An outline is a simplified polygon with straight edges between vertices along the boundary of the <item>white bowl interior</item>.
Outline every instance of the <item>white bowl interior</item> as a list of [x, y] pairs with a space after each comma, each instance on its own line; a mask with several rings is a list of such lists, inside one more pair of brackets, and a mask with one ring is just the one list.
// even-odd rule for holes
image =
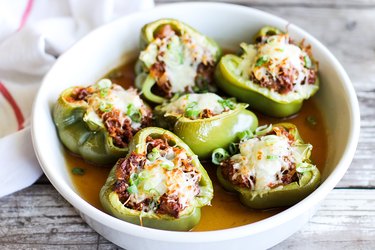
[[[357, 144], [359, 129], [359, 113], [357, 100], [349, 79], [342, 67], [326, 48], [310, 35], [294, 25], [276, 17], [257, 10], [239, 6], [208, 3], [186, 3], [162, 6], [150, 11], [135, 14], [118, 20], [91, 33], [79, 42], [63, 55], [59, 59], [43, 81], [34, 104], [33, 121], [33, 140], [35, 149], [42, 168], [56, 189], [74, 206], [79, 210], [87, 221], [94, 220], [89, 224], [104, 235], [107, 229], [100, 231], [99, 227], [112, 228], [123, 237], [123, 233], [138, 237], [143, 237], [151, 240], [183, 242], [213, 242], [220, 240], [228, 240], [251, 235], [273, 229], [311, 210], [338, 182], [345, 172], [351, 161]], [[316, 97], [325, 119], [328, 135], [328, 157], [326, 165], [322, 174], [324, 182], [316, 191], [302, 202], [271, 218], [249, 225], [232, 229], [200, 233], [185, 233], [169, 232], [139, 227], [116, 219], [96, 209], [79, 197], [71, 181], [66, 169], [63, 148], [59, 141], [52, 119], [51, 112], [53, 106], [62, 90], [70, 86], [91, 84], [117, 65], [129, 58], [134, 58], [138, 50], [139, 34], [141, 27], [148, 22], [165, 17], [170, 17], [179, 19], [189, 24], [217, 41], [223, 48], [237, 49], [240, 42], [249, 41], [258, 29], [265, 25], [271, 25], [283, 29], [287, 28], [296, 40], [306, 38], [306, 42], [312, 45], [314, 54], [320, 65], [321, 88]], [[279, 238], [261, 246], [270, 247], [291, 234], [283, 233]]]

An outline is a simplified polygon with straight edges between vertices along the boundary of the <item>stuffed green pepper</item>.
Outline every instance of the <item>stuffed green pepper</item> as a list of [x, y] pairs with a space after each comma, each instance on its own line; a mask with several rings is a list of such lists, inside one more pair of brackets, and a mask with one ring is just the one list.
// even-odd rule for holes
[[232, 146], [230, 152], [222, 148], [215, 150], [211, 158], [215, 164], [219, 164], [217, 171], [218, 180], [225, 189], [238, 193], [243, 204], [249, 207], [257, 209], [263, 209], [293, 205], [304, 198], [316, 189], [320, 182], [320, 173], [316, 166], [312, 164], [309, 158], [312, 150], [312, 145], [304, 143], [301, 138], [296, 127], [292, 124], [288, 123], [274, 124], [276, 125], [262, 126], [256, 129], [255, 133], [242, 133], [240, 141]]
[[154, 111], [155, 123], [164, 128], [171, 130], [177, 135], [202, 159], [209, 158], [213, 150], [219, 147], [227, 147], [236, 137], [237, 133], [241, 132], [249, 128], [254, 129], [258, 126], [258, 121], [256, 116], [250, 111], [246, 109], [247, 104], [237, 103], [234, 98], [224, 99], [213, 93], [194, 93], [183, 95], [156, 107]]
[[118, 218], [131, 223], [147, 227], [169, 230], [186, 231], [192, 229], [200, 220], [200, 207], [209, 205], [213, 195], [213, 186], [207, 173], [200, 163], [197, 157], [184, 142], [171, 132], [161, 128], [149, 127], [138, 132], [131, 142], [129, 154], [124, 158], [119, 159], [111, 171], [107, 180], [100, 193], [100, 200], [106, 211]]
[[146, 105], [139, 96], [136, 89], [131, 88], [126, 90], [107, 79], [102, 79], [93, 85], [86, 87], [79, 86], [66, 89], [61, 93], [53, 110], [53, 117], [61, 142], [72, 152], [80, 156], [87, 161], [99, 165], [113, 164], [118, 158], [126, 155], [128, 151], [128, 145], [134, 134], [142, 128], [150, 125], [152, 121], [152, 112], [149, 106]]
[[311, 45], [304, 45], [304, 40], [298, 43], [294, 42], [291, 38], [288, 33], [284, 33], [277, 29], [272, 27], [263, 27], [255, 37], [255, 44], [250, 44], [242, 43], [241, 46], [243, 53], [239, 56], [229, 54], [222, 57], [215, 71], [215, 78], [219, 87], [229, 94], [244, 102], [249, 103], [250, 107], [270, 116], [279, 117], [284, 117], [292, 115], [299, 111], [304, 101], [314, 95], [319, 88], [318, 67], [318, 63], [313, 59]]
[[166, 100], [171, 98], [175, 93], [180, 93], [214, 91], [215, 87], [212, 85], [214, 76], [214, 69], [221, 55], [221, 50], [216, 42], [200, 33], [188, 25], [175, 19], [161, 19], [143, 26], [141, 33], [141, 51], [136, 67], [136, 86], [141, 89], [143, 94], [146, 99], [155, 103], [161, 103]]

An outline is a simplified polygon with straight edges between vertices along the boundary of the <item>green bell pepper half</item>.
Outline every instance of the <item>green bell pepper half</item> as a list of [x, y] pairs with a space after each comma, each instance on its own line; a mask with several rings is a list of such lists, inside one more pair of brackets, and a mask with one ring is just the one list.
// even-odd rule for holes
[[[263, 87], [240, 75], [239, 76], [238, 70], [240, 63], [244, 60], [243, 55], [239, 56], [232, 54], [227, 54], [221, 58], [215, 70], [215, 79], [218, 86], [229, 95], [249, 104], [251, 109], [257, 110], [267, 115], [275, 117], [286, 117], [295, 114], [301, 109], [304, 100], [309, 98], [317, 92], [319, 88], [319, 78], [317, 75], [312, 91], [306, 96], [289, 95], [291, 93], [281, 94], [276, 92], [265, 87]], [[257, 43], [268, 37], [268, 36], [282, 34], [282, 32], [276, 28], [267, 26], [263, 28], [255, 35], [254, 40]], [[311, 57], [311, 66], [317, 68], [318, 63]]]
[[[317, 167], [313, 165], [310, 165], [308, 170], [301, 173], [299, 173], [299, 180], [290, 183], [280, 188], [280, 186], [266, 191], [255, 191], [235, 185], [229, 181], [222, 175], [222, 171], [220, 165], [217, 169], [217, 175], [219, 183], [228, 191], [233, 192], [238, 194], [241, 202], [248, 207], [256, 209], [265, 209], [288, 206], [294, 205], [306, 197], [311, 193], [319, 186], [321, 178], [320, 173]], [[303, 144], [303, 141], [298, 132], [296, 126], [290, 123], [281, 123], [273, 125], [274, 126], [283, 127], [289, 131], [299, 143]], [[309, 161], [310, 151], [306, 157], [305, 161]]]
[[[165, 18], [147, 24], [142, 28], [140, 38], [140, 46], [141, 50], [145, 50], [148, 45], [156, 39], [157, 32], [165, 25], [170, 25], [174, 31], [178, 34], [189, 34], [193, 37], [198, 37], [205, 45], [207, 50], [212, 51], [215, 64], [218, 62], [222, 54], [222, 51], [219, 45], [212, 39], [202, 34], [198, 31], [190, 26], [178, 20], [169, 18]], [[168, 99], [154, 92], [153, 88], [156, 84], [156, 80], [149, 74], [149, 69], [142, 60], [138, 59], [135, 66], [135, 71], [136, 75], [135, 84], [142, 92], [144, 97], [148, 100], [154, 103], [162, 103]]]
[[228, 145], [236, 139], [238, 133], [249, 129], [254, 130], [258, 125], [258, 119], [254, 113], [245, 108], [249, 105], [242, 103], [235, 103], [235, 107], [234, 109], [212, 117], [196, 119], [191, 119], [184, 116], [166, 116], [162, 109], [163, 105], [156, 106], [154, 110], [155, 123], [159, 126], [168, 129], [172, 131], [183, 140], [200, 159], [206, 159], [210, 157], [213, 150], [219, 147], [228, 147]]
[[75, 87], [73, 87], [65, 90], [61, 93], [53, 110], [53, 119], [56, 126], [59, 137], [64, 146], [72, 152], [80, 156], [87, 161], [96, 165], [105, 165], [112, 164], [118, 160], [118, 158], [125, 156], [128, 152], [128, 148], [119, 148], [113, 144], [113, 140], [104, 126], [100, 126], [90, 121], [84, 121], [84, 116], [88, 107], [87, 101], [76, 101], [72, 102], [68, 101]]
[[158, 229], [178, 231], [186, 231], [190, 230], [200, 222], [201, 208], [202, 207], [209, 204], [213, 197], [213, 188], [212, 183], [206, 171], [201, 164], [198, 158], [184, 142], [174, 134], [172, 132], [156, 127], [148, 127], [137, 132], [130, 144], [129, 149], [129, 153], [134, 152], [138, 154], [145, 154], [147, 151], [146, 139], [149, 135], [153, 138], [160, 138], [164, 135], [167, 135], [172, 145], [177, 145], [186, 150], [188, 156], [192, 156], [193, 160], [193, 166], [197, 168], [201, 174], [201, 179], [199, 183], [200, 191], [199, 195], [194, 198], [195, 203], [182, 211], [178, 218], [165, 214], [147, 213], [131, 209], [124, 206], [120, 201], [117, 194], [114, 190], [114, 186], [116, 182], [116, 178], [115, 174], [117, 165], [113, 167], [105, 183], [100, 192], [100, 201], [106, 211], [112, 215], [122, 220], [135, 224]]

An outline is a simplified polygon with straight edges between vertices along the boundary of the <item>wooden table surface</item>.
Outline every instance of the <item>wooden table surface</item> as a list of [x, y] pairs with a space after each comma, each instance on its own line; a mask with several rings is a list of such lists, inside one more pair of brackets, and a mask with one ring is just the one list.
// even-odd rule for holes
[[[347, 71], [352, 81], [359, 100], [361, 113], [361, 130], [359, 143], [355, 157], [346, 174], [336, 187], [327, 197], [311, 220], [299, 231], [272, 249], [375, 249], [375, 89], [375, 0], [282, 0], [278, 1], [268, 0], [232, 0], [217, 2], [230, 2], [263, 10], [286, 19], [304, 29], [321, 41], [339, 60]], [[62, 198], [44, 176], [39, 181], [30, 187], [16, 193], [0, 199], [0, 249], [59, 249], [63, 248], [82, 249], [113, 249], [118, 248], [93, 231], [79, 216], [73, 207]], [[178, 1], [164, 0], [156, 0], [157, 4], [163, 4]]]

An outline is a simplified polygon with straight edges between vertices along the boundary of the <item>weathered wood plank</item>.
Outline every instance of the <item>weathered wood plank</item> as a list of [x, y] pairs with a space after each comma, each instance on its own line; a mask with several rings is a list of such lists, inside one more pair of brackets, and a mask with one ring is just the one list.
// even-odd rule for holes
[[[81, 249], [115, 249], [116, 247], [92, 230], [79, 216], [76, 212], [57, 192], [51, 185], [35, 185], [15, 194], [0, 199], [0, 244], [3, 248], [22, 249], [30, 248], [47, 249], [60, 249], [64, 248]], [[327, 249], [336, 249], [349, 248], [355, 245], [363, 249], [370, 249], [371, 246], [375, 246], [375, 190], [347, 189], [334, 189], [323, 202], [317, 212], [312, 218], [310, 222], [294, 235], [273, 249], [314, 249], [323, 246]]]

